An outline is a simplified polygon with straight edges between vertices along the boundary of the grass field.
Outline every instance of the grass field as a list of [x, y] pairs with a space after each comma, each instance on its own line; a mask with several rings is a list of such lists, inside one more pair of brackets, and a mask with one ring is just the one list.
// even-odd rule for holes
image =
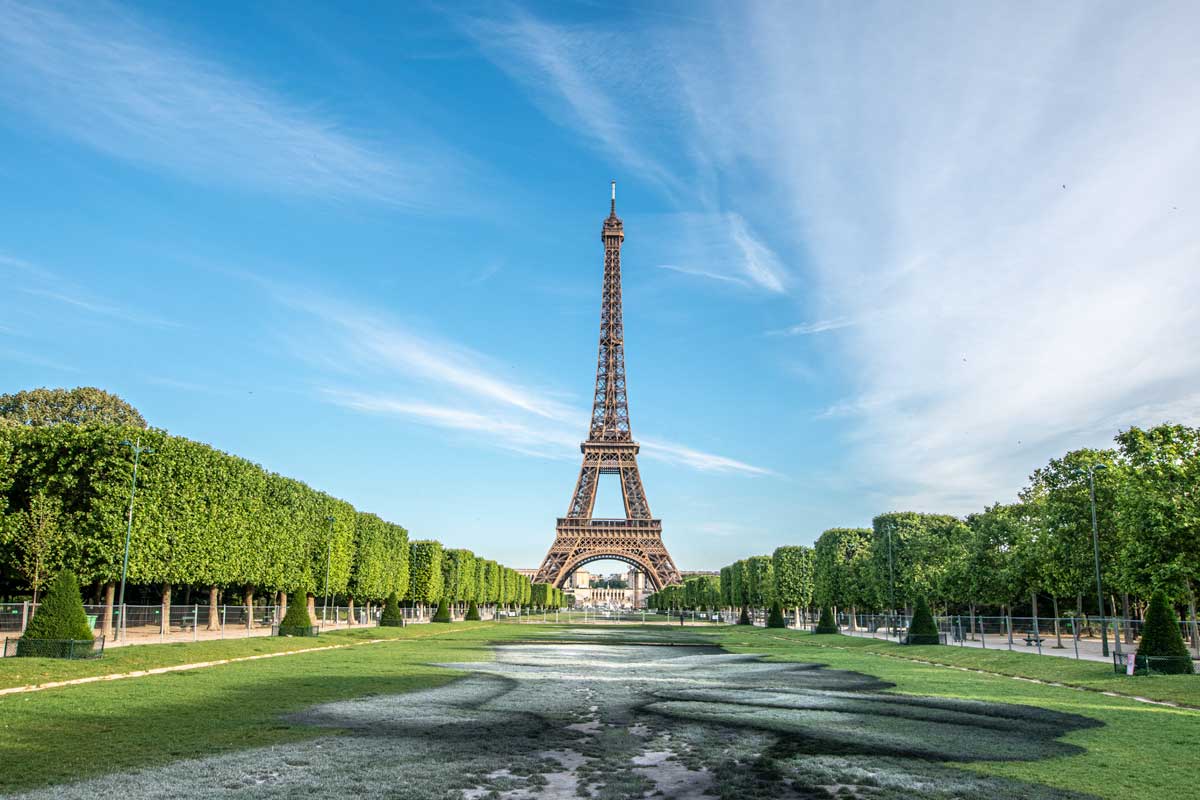
[[[900, 694], [1035, 707], [1079, 723], [1060, 723], [1029, 716], [1029, 741], [1040, 741], [1035, 758], [1023, 751], [1020, 760], [949, 760], [947, 769], [1099, 797], [1185, 797], [1190, 791], [1200, 711], [1151, 705], [1130, 699], [1012, 679], [1021, 676], [1196, 705], [1199, 677], [1124, 678], [1103, 665], [1017, 654], [938, 647], [905, 647], [860, 639], [748, 628], [555, 626], [478, 623], [336, 633], [313, 640], [263, 639], [122, 648], [95, 662], [59, 662], [28, 659], [0, 660], [0, 688], [320, 646], [352, 646], [112, 682], [108, 681], [0, 697], [0, 788], [5, 794], [102, 775], [151, 768], [173, 762], [339, 735], [337, 725], [312, 724], [295, 714], [323, 704], [437, 689], [464, 673], [440, 664], [489, 662], [497, 642], [581, 643], [575, 646], [713, 644], [735, 653], [754, 653], [776, 662], [819, 663], [893, 684], [881, 699]], [[741, 731], [746, 742], [768, 730], [808, 741], [814, 731], [787, 728], [821, 716], [810, 704], [762, 713], [763, 702], [733, 695], [657, 697], [658, 717], [676, 715], [681, 737], [695, 719]], [[863, 720], [862, 740], [911, 756], [898, 742], [933, 736], [933, 728], [907, 725], [913, 703], [875, 700], [872, 707], [901, 709], [855, 717]], [[997, 705], [986, 707], [996, 721], [983, 726], [1016, 731], [1017, 738], [998, 740], [994, 748], [1022, 747], [1023, 712], [1013, 717]], [[742, 797], [759, 796], [727, 768], [717, 789]], [[981, 674], [920, 663], [924, 659], [1002, 674]], [[830, 752], [863, 758], [863, 746], [848, 748], [843, 742]], [[721, 716], [753, 706], [755, 721]], [[926, 772], [952, 752], [932, 749]], [[757, 754], [756, 771], [775, 769]], [[738, 690], [737, 673], [719, 680]], [[617, 754], [627, 738], [607, 740]], [[720, 707], [694, 706], [700, 700], [720, 702]], [[471, 746], [469, 733], [455, 750]], [[516, 752], [496, 758], [520, 761]]]

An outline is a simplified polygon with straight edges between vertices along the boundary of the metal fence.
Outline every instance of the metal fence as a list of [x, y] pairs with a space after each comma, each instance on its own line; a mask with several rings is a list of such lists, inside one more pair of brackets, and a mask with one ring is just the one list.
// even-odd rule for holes
[[[162, 605], [125, 605], [124, 611], [114, 606], [109, 624], [105, 627], [106, 606], [85, 603], [84, 609], [95, 638], [105, 636], [108, 647], [126, 645], [270, 636], [282, 617], [285, 609], [274, 605], [255, 605], [251, 609], [239, 603], [211, 607], [205, 604], [174, 604], [166, 607], [166, 621]], [[315, 621], [322, 631], [377, 625], [383, 607], [373, 604], [368, 613], [366, 606], [318, 606], [314, 610]], [[22, 634], [35, 612], [38, 605], [27, 603], [0, 604], [0, 637], [16, 639]], [[436, 608], [401, 608], [406, 624], [426, 624]], [[479, 609], [484, 620], [496, 618], [496, 608], [490, 606]], [[455, 620], [462, 620], [466, 609], [455, 609]]]

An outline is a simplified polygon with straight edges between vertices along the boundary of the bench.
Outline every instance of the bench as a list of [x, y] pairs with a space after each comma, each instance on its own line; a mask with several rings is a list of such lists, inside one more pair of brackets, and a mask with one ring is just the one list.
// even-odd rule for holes
[[1041, 645], [1045, 641], [1045, 637], [1031, 634], [1023, 638], [1027, 646]]

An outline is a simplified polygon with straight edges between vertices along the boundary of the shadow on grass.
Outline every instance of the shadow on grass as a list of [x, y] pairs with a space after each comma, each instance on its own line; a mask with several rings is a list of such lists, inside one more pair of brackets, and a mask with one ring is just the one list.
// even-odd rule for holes
[[[522, 789], [536, 797], [590, 797], [607, 800], [658, 793], [665, 797], [712, 795], [734, 799], [850, 796], [881, 798], [1073, 798], [1079, 795], [1008, 779], [978, 777], [939, 762], [1034, 760], [1081, 752], [1058, 737], [1100, 724], [1088, 718], [1030, 707], [900, 695], [885, 691], [893, 685], [869, 676], [811, 664], [770, 662], [709, 647], [626, 646], [591, 642], [498, 646], [495, 661], [426, 666], [390, 663], [379, 655], [313, 659], [303, 679], [280, 668], [233, 686], [186, 673], [130, 694], [136, 704], [99, 715], [84, 708], [53, 714], [55, 730], [70, 726], [65, 740], [46, 727], [20, 733], [19, 747], [0, 754], [47, 760], [66, 751], [103, 764], [101, 772], [118, 773], [175, 759], [186, 759], [135, 774], [119, 774], [36, 793], [35, 798], [158, 797], [288, 798], [363, 795], [428, 800]], [[80, 771], [70, 757], [25, 778], [25, 786], [54, 783]], [[433, 657], [446, 662], [478, 653], [472, 645], [444, 643]]]

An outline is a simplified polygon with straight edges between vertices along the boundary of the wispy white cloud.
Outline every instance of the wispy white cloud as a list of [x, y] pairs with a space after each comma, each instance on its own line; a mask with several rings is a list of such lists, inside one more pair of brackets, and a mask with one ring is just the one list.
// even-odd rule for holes
[[[832, 435], [847, 436], [845, 474], [866, 476], [880, 503], [966, 511], [1016, 491], [1036, 465], [1070, 447], [1107, 443], [1114, 424], [1151, 424], [1169, 411], [1195, 420], [1185, 401], [1200, 392], [1200, 268], [1200, 155], [1193, 132], [1200, 128], [1200, 95], [1192, 33], [1200, 23], [1196, 5], [1164, 3], [1133, 16], [1117, 5], [1076, 3], [1035, 8], [998, 5], [955, 14], [943, 7], [712, 4], [703, 22], [599, 22], [573, 45], [549, 45], [543, 20], [541, 36], [488, 48], [493, 60], [522, 64], [515, 73], [528, 87], [541, 80], [543, 104], [563, 91], [562, 69], [589, 92], [609, 95], [560, 118], [624, 162], [653, 153], [657, 170], [685, 176], [691, 192], [667, 194], [702, 221], [688, 229], [700, 246], [682, 256], [655, 252], [655, 261], [744, 281], [770, 294], [796, 294], [811, 321], [783, 332], [799, 336], [841, 328], [844, 334], [824, 340], [850, 398], [826, 409]], [[612, 128], [616, 98], [640, 116]], [[537, 68], [538, 52], [555, 46], [556, 69]], [[802, 253], [804, 272], [786, 267]]]
[[737, 277], [708, 271], [700, 269], [695, 269], [669, 264], [659, 264], [656, 268], [687, 275], [725, 282], [733, 283], [743, 286], [748, 286], [749, 282]]
[[[672, 47], [674, 37], [657, 27], [633, 29], [621, 26], [555, 24], [519, 10], [511, 15], [467, 20], [463, 27], [476, 41], [484, 54], [521, 84], [550, 118], [588, 138], [634, 175], [639, 183], [657, 186], [682, 212], [667, 223], [680, 229], [675, 236], [670, 229], [658, 233], [672, 248], [663, 260], [679, 272], [751, 286], [775, 294], [784, 294], [792, 283], [789, 269], [741, 213], [726, 211], [709, 188], [699, 189], [697, 176], [707, 171], [708, 159], [686, 135], [681, 139], [676, 132], [689, 131], [696, 109], [687, 105], [677, 71], [687, 66], [675, 57], [689, 46]], [[699, 164], [681, 163], [676, 156], [680, 150], [697, 155]], [[736, 274], [713, 266], [731, 266]]]
[[69, 294], [65, 292], [31, 288], [23, 288], [19, 290], [25, 294], [46, 299], [73, 307], [94, 314], [133, 323], [161, 327], [179, 327], [179, 323], [134, 311], [118, 306], [98, 301], [88, 296]]
[[[324, 400], [356, 411], [398, 417], [440, 429], [489, 434], [472, 441], [530, 455], [553, 458], [578, 459], [578, 444], [585, 431], [588, 410], [556, 399], [553, 390], [534, 388], [500, 376], [489, 358], [469, 348], [433, 336], [420, 335], [369, 311], [340, 304], [325, 296], [318, 298], [303, 291], [270, 287], [277, 301], [306, 314], [308, 336], [290, 343], [298, 356], [336, 372], [320, 390]], [[652, 437], [641, 441], [646, 457], [698, 471], [762, 476], [774, 474], [769, 470], [738, 460]]]
[[809, 335], [831, 331], [849, 327], [855, 324], [853, 320], [846, 318], [831, 318], [790, 326], [786, 328], [769, 332], [769, 335], [788, 336]]
[[740, 264], [748, 279], [762, 288], [775, 293], [784, 293], [787, 287], [787, 276], [786, 271], [776, 254], [760, 240], [752, 234], [746, 222], [739, 213], [727, 214], [733, 240], [742, 254]]
[[399, 191], [429, 184], [433, 168], [450, 167], [442, 151], [409, 143], [404, 161], [390, 156], [383, 148], [345, 130], [335, 120], [242, 77], [158, 33], [124, 9], [97, 2], [68, 8], [9, 0], [0, 0], [0, 99], [35, 116], [49, 126], [102, 152], [142, 165], [166, 169], [201, 181], [238, 184], [276, 191], [310, 194], [367, 196], [411, 205], [421, 191]]
[[699, 451], [679, 444], [653, 438], [640, 437], [642, 451], [648, 457], [705, 472], [720, 473], [738, 473], [746, 475], [759, 476], [774, 475], [773, 471], [744, 462], [715, 454]]

